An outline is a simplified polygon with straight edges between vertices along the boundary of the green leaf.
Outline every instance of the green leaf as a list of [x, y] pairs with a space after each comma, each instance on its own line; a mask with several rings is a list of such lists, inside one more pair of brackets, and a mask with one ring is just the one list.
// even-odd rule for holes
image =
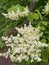
[[24, 11], [24, 9], [25, 7], [18, 4], [14, 7], [17, 8], [18, 6], [20, 10], [23, 11]]
[[42, 50], [41, 56], [42, 58], [43, 63], [44, 62], [48, 62], [48, 55], [49, 57], [47, 50], [48, 49], [43, 49], [45, 50]]
[[28, 19], [31, 23], [33, 20], [39, 20], [39, 16], [38, 13], [33, 13], [31, 12], [28, 17]]
[[29, 22], [32, 22], [33, 20], [33, 13], [31, 12], [28, 17]]
[[13, 6], [9, 8], [8, 11], [12, 11], [16, 12], [18, 7], [21, 11], [25, 11], [24, 10], [25, 7], [18, 4], [16, 6], [12, 5]]
[[46, 39], [42, 39], [41, 42], [45, 42], [46, 44], [47, 40]]
[[17, 9], [13, 4], [12, 7], [11, 7], [6, 11], [10, 12], [8, 11], [14, 11], [15, 13]]
[[41, 23], [39, 22], [36, 26], [36, 27], [40, 27]]
[[34, 10], [38, 13], [40, 19], [42, 20], [42, 15], [38, 9]]
[[40, 30], [45, 31], [46, 30], [45, 26], [40, 26]]
[[42, 21], [42, 25], [47, 26], [48, 25], [47, 21]]
[[39, 14], [37, 13], [33, 13], [33, 19], [38, 20], [39, 20]]

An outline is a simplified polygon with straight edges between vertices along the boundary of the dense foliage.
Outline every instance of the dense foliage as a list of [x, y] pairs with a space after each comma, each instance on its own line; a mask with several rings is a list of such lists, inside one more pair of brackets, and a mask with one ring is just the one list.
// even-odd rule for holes
[[[44, 52], [41, 53], [42, 55], [43, 62], [37, 63], [36, 62], [32, 64], [33, 63], [28, 63], [24, 62], [25, 65], [44, 65], [45, 62], [45, 65], [46, 65], [46, 62], [48, 62], [49, 56], [49, 13], [47, 14], [42, 12], [46, 12], [42, 10], [46, 8], [44, 7], [48, 4], [47, 3], [49, 4], [49, 0], [41, 0], [43, 1], [39, 0], [33, 0], [34, 1], [35, 1], [34, 11], [33, 9], [32, 13], [31, 11], [27, 17], [28, 21], [29, 20], [30, 23], [31, 21], [32, 26], [36, 27], [40, 27], [40, 31], [43, 32], [43, 36], [40, 38], [41, 42], [47, 43], [48, 44], [48, 48], [46, 48], [43, 50], [42, 51]], [[12, 20], [4, 17], [2, 14], [3, 13], [7, 13], [7, 10], [14, 5], [14, 6], [18, 4], [20, 4], [20, 5], [25, 7], [28, 6], [29, 7], [31, 2], [29, 1], [33, 1], [31, 0], [5, 0], [7, 1], [3, 0], [0, 0], [0, 48], [1, 48], [6, 45], [2, 43], [4, 42], [1, 40], [2, 35], [3, 37], [5, 33], [6, 32], [11, 29], [14, 28], [19, 25], [23, 23], [23, 22], [26, 18], [20, 18], [22, 19], [15, 21], [17, 20]], [[48, 12], [49, 12], [49, 11], [48, 10]]]

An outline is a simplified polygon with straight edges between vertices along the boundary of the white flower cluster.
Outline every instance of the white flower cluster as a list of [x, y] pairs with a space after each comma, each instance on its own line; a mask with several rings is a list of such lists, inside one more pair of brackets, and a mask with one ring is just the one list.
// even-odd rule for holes
[[40, 62], [42, 60], [41, 57], [41, 52], [43, 47], [47, 47], [47, 44], [43, 43], [39, 41], [40, 37], [42, 34], [40, 32], [39, 28], [35, 28], [31, 26], [33, 25], [29, 24], [28, 26], [24, 25], [24, 27], [18, 28], [16, 26], [16, 30], [18, 30], [18, 32], [17, 36], [12, 36], [11, 34], [10, 38], [6, 37], [2, 37], [2, 38], [5, 42], [7, 47], [9, 47], [8, 52], [9, 57], [10, 57], [12, 62], [22, 62], [24, 60], [28, 62], [28, 61], [33, 62], [38, 61], [36, 62]]
[[49, 4], [47, 3], [45, 7], [45, 9], [43, 9], [43, 13], [48, 14], [49, 14]]
[[8, 14], [4, 13], [1, 14], [7, 18], [11, 19], [12, 20], [18, 20], [22, 17], [25, 17], [29, 15], [29, 10], [27, 6], [26, 7], [25, 9], [24, 7], [24, 11], [21, 11], [19, 7], [18, 6], [16, 12], [12, 11], [14, 10], [8, 12]]

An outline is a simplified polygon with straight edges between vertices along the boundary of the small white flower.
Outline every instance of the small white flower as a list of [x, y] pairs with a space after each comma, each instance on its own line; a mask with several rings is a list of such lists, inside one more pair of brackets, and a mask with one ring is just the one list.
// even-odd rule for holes
[[7, 35], [6, 37], [2, 37], [2, 38], [4, 41], [8, 40], [8, 39]]
[[6, 17], [7, 19], [8, 17], [8, 15], [6, 13], [2, 13], [2, 15]]
[[37, 62], [41, 62], [42, 59], [38, 57]]

